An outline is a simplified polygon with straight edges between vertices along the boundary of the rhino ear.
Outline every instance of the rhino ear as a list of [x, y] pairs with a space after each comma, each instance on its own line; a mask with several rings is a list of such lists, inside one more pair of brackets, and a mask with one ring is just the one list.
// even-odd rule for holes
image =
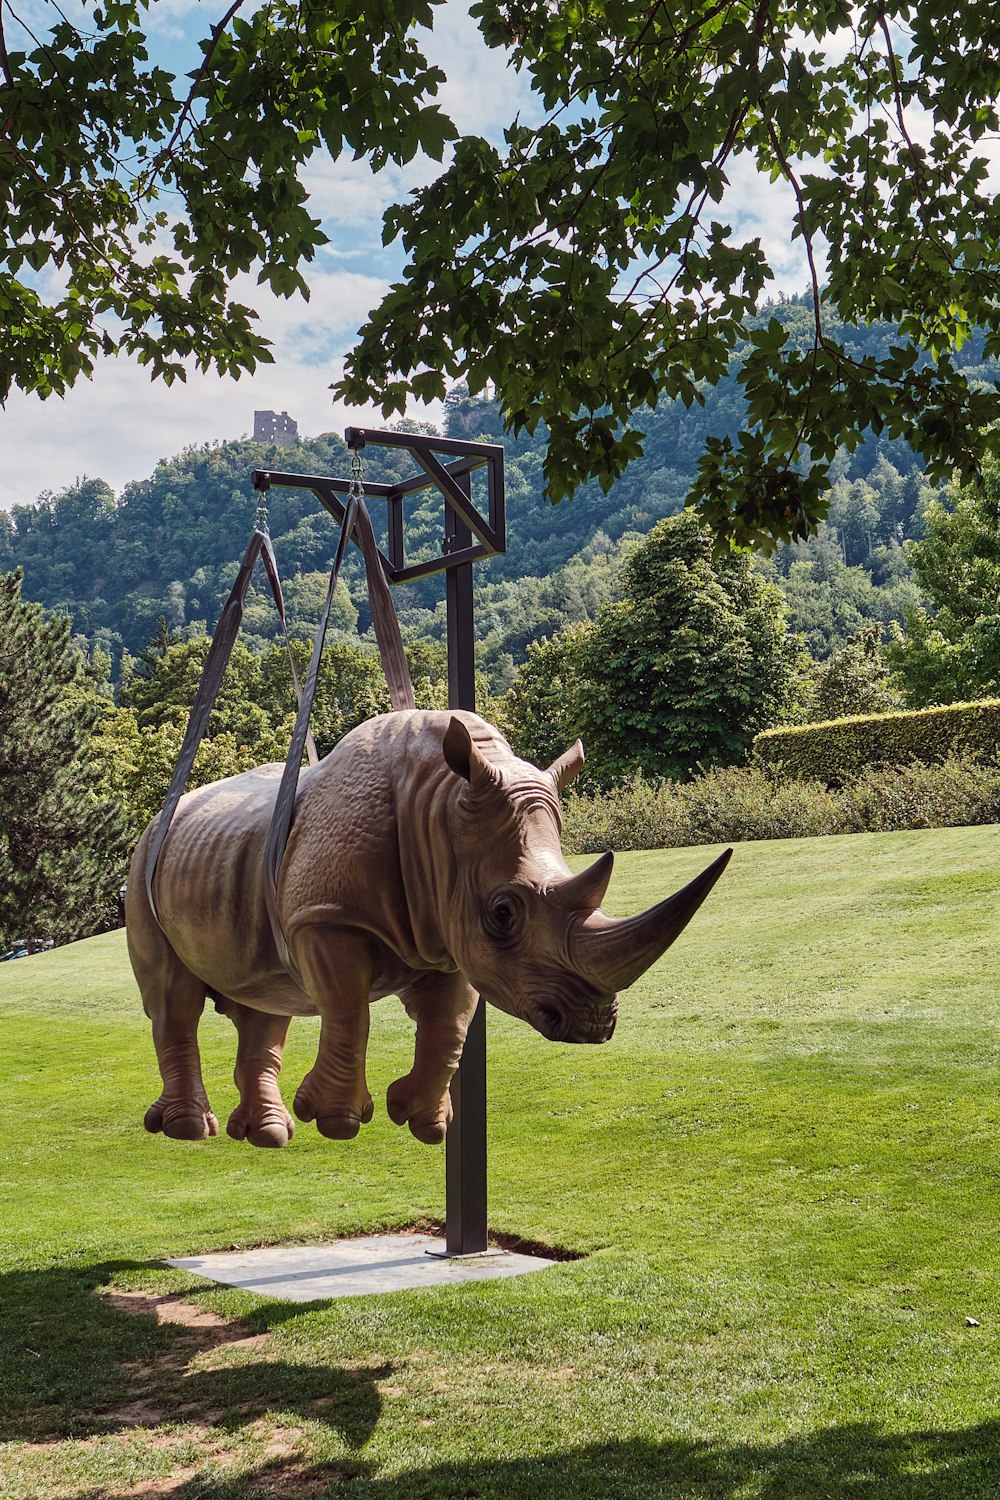
[[547, 768], [547, 774], [553, 778], [558, 793], [576, 778], [583, 766], [585, 758], [582, 741], [578, 738], [574, 744]]
[[450, 769], [469, 783], [474, 789], [486, 784], [495, 785], [499, 784], [499, 773], [483, 755], [474, 741], [465, 723], [453, 715], [445, 733], [443, 741], [443, 755]]

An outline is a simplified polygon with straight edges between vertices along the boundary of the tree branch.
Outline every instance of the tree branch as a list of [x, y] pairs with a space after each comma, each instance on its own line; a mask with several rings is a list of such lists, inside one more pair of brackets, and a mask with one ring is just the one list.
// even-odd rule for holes
[[803, 415], [786, 467], [794, 461], [802, 444], [810, 414], [817, 358], [820, 347], [827, 348], [820, 311], [820, 288], [811, 231], [806, 221], [806, 209], [800, 184], [787, 159], [772, 121], [768, 119], [767, 126], [770, 139], [784, 176], [791, 186], [796, 199], [798, 220], [801, 228], [809, 267], [813, 298], [814, 332], [810, 376]]
[[233, 0], [225, 14], [217, 24], [211, 28], [211, 38], [200, 65], [195, 74], [188, 94], [179, 112], [174, 128], [166, 145], [156, 156], [150, 166], [142, 191], [148, 191], [155, 177], [170, 158], [179, 139], [183, 128], [192, 111], [198, 89], [208, 70], [217, 47], [230, 22], [242, 6], [244, 0]]
[[15, 89], [15, 80], [11, 69], [9, 56], [3, 26], [2, 0], [0, 0], [0, 69], [7, 84], [11, 89]]

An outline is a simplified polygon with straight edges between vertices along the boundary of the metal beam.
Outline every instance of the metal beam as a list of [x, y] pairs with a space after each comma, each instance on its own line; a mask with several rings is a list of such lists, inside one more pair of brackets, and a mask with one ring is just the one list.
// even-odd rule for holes
[[431, 453], [418, 450], [414, 455], [432, 481], [436, 484], [467, 529], [471, 531], [481, 544], [495, 550], [495, 539], [491, 528], [479, 514], [472, 503], [468, 473], [457, 478]]
[[[445, 570], [459, 563], [487, 558], [506, 549], [502, 448], [496, 445], [461, 443], [457, 440], [432, 439], [422, 435], [381, 433], [374, 430], [349, 428], [345, 435], [351, 445], [407, 447], [425, 472], [391, 484], [368, 480], [362, 481], [365, 498], [387, 501], [387, 554], [379, 549], [383, 570], [391, 583], [407, 583]], [[453, 546], [452, 552], [409, 565], [405, 563], [405, 520], [403, 502], [404, 496], [434, 487], [471, 528], [468, 547]], [[271, 470], [252, 471], [253, 487], [265, 490], [273, 486], [309, 489], [338, 522], [343, 521], [344, 507], [338, 497], [350, 493], [350, 481], [336, 476], [318, 476]], [[485, 466], [487, 471], [488, 521], [473, 504], [468, 474]], [[439, 446], [463, 456], [444, 466], [438, 461], [432, 450]]]
[[502, 461], [504, 451], [502, 445], [470, 442], [421, 434], [354, 427], [345, 429], [345, 442], [349, 448], [362, 447], [371, 441], [372, 445], [408, 448], [411, 452], [448, 453], [466, 457], [474, 453], [484, 461], [491, 459]]
[[[446, 1138], [446, 1252], [450, 1255], [474, 1255], [487, 1250], [486, 1026], [484, 1000], [480, 999], [466, 1038], [461, 1064], [450, 1085], [454, 1116]], [[475, 654], [472, 562], [463, 562], [448, 567], [446, 585], [449, 686], [449, 707], [475, 711]], [[447, 556], [463, 555], [470, 549], [470, 530], [455, 508], [448, 504], [444, 551]], [[470, 482], [466, 475], [458, 481], [468, 489]]]
[[[255, 470], [252, 475], [253, 484], [256, 489], [266, 488], [271, 485], [315, 490], [319, 481], [335, 493], [346, 494], [350, 492], [350, 480], [329, 476], [302, 475], [297, 473], [268, 470]], [[372, 481], [364, 481], [364, 488], [366, 495], [389, 498], [394, 492], [395, 487], [391, 484]]]

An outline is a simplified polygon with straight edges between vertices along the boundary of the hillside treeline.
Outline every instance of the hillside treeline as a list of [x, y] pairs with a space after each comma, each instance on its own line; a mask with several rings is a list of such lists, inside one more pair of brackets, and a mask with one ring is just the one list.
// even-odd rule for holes
[[[508, 552], [476, 568], [478, 702], [523, 754], [544, 764], [580, 734], [589, 752], [581, 787], [591, 832], [611, 818], [625, 843], [694, 822], [642, 812], [662, 784], [702, 787], [720, 816], [712, 827], [780, 830], [764, 802], [792, 806], [804, 791], [777, 798], [766, 776], [744, 771], [755, 734], [768, 727], [1000, 695], [1000, 475], [994, 468], [969, 489], [931, 487], [908, 449], [871, 438], [835, 462], [826, 522], [815, 536], [766, 558], [716, 553], [705, 529], [683, 504], [706, 433], [736, 429], [740, 401], [736, 370], [699, 408], [665, 406], [650, 414], [644, 456], [607, 496], [586, 489], [556, 509], [540, 501], [544, 433], [507, 443]], [[327, 435], [285, 450], [244, 440], [187, 450], [117, 496], [97, 477], [0, 514], [0, 562], [7, 622], [0, 643], [0, 870], [9, 901], [0, 911], [0, 945], [31, 918], [48, 936], [76, 936], [111, 921], [127, 848], [162, 802], [217, 614], [233, 577], [258, 502], [248, 480], [253, 467], [345, 474], [349, 459], [339, 437]], [[291, 680], [272, 603], [262, 589], [251, 595], [239, 641], [192, 778], [195, 785], [285, 755], [294, 708]], [[389, 707], [369, 620], [359, 558], [351, 557], [336, 596], [316, 705], [315, 732], [322, 753], [360, 721]], [[267, 497], [269, 522], [285, 586], [293, 651], [304, 668], [336, 538], [336, 525], [307, 491], [274, 488]], [[419, 706], [443, 707], [447, 700], [443, 583], [434, 577], [395, 591]], [[498, 440], [497, 407], [456, 388], [445, 405], [446, 435]], [[427, 491], [407, 504], [408, 560], [439, 551], [443, 524], [439, 499]], [[952, 820], [993, 805], [975, 774], [961, 793], [926, 791], [913, 817]], [[404, 477], [409, 461], [396, 450], [366, 452], [370, 478]], [[792, 301], [774, 311], [807, 338], [808, 306]], [[895, 334], [878, 326], [859, 336], [874, 347]], [[697, 789], [689, 800], [694, 820], [707, 820]], [[59, 884], [63, 829], [69, 885]], [[868, 788], [860, 802], [875, 807], [884, 793]], [[45, 839], [38, 832], [38, 807], [47, 808]]]
[[[24, 569], [24, 596], [71, 616], [78, 636], [110, 655], [116, 680], [124, 651], [136, 656], [165, 620], [168, 628], [190, 638], [210, 630], [233, 577], [257, 502], [248, 478], [253, 468], [274, 466], [297, 472], [347, 473], [347, 454], [339, 437], [329, 434], [287, 449], [241, 441], [187, 450], [117, 495], [98, 477], [0, 512], [0, 570]], [[736, 431], [742, 400], [734, 372], [693, 408], [666, 402], [646, 419], [645, 455], [607, 495], [590, 486], [556, 508], [540, 499], [544, 432], [507, 442], [508, 553], [476, 568], [480, 664], [494, 692], [508, 688], [530, 642], [592, 617], [602, 601], [614, 596], [623, 547], [682, 508], [706, 436]], [[823, 661], [869, 621], [886, 627], [918, 599], [903, 543], [920, 537], [930, 492], [916, 458], [904, 445], [871, 438], [835, 462], [826, 527], [807, 543], [782, 548], [766, 566], [788, 602], [790, 629], [803, 634], [813, 657]], [[335, 524], [308, 492], [275, 488], [269, 494], [270, 527], [287, 586], [293, 630], [307, 634], [318, 612], [335, 535]], [[444, 641], [442, 580], [428, 579], [397, 591], [397, 605], [410, 635]], [[489, 401], [471, 400], [459, 386], [445, 404], [446, 435], [497, 440], [502, 437], [497, 409]], [[427, 492], [407, 507], [408, 555], [413, 561], [440, 549], [443, 519], [438, 499]], [[262, 594], [251, 602], [246, 638], [259, 648], [276, 637], [276, 623]], [[804, 298], [769, 309], [801, 338], [809, 338], [811, 311]], [[409, 460], [390, 449], [365, 454], [370, 478], [400, 477]], [[358, 618], [345, 619], [345, 628], [368, 628], [364, 590], [355, 558], [346, 576]], [[854, 336], [861, 349], [875, 354], [897, 336], [891, 325], [876, 325]], [[973, 369], [977, 356], [972, 342], [963, 353]]]

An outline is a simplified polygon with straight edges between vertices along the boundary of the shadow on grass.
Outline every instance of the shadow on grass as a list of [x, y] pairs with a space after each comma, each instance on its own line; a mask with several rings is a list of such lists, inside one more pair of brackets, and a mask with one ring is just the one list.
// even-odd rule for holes
[[[330, 1424], [350, 1448], [361, 1448], [371, 1436], [382, 1407], [376, 1383], [392, 1374], [389, 1365], [355, 1370], [260, 1359], [254, 1346], [269, 1330], [309, 1306], [264, 1305], [241, 1322], [227, 1322], [199, 1309], [198, 1292], [159, 1296], [139, 1292], [128, 1311], [129, 1293], [117, 1297], [117, 1305], [94, 1293], [111, 1283], [129, 1280], [127, 1273], [162, 1270], [162, 1266], [119, 1261], [73, 1269], [64, 1268], [0, 1275], [0, 1440], [36, 1441], [79, 1437], [171, 1422], [206, 1422], [228, 1431], [250, 1425], [274, 1409]], [[226, 1347], [245, 1346], [251, 1360], [200, 1370], [192, 1361]], [[162, 1322], [147, 1314], [160, 1302], [171, 1313], [194, 1310], [195, 1323]]]
[[[886, 1436], [865, 1423], [838, 1427], [768, 1445], [719, 1446], [676, 1440], [654, 1443], [637, 1439], [598, 1444], [537, 1458], [445, 1463], [382, 1479], [361, 1461], [295, 1468], [273, 1462], [231, 1481], [191, 1477], [168, 1489], [172, 1500], [247, 1500], [267, 1496], [307, 1496], [313, 1500], [350, 1494], [353, 1500], [738, 1500], [947, 1500], [992, 1500], [998, 1492], [997, 1448], [1000, 1426], [992, 1422], [956, 1432], [932, 1431]], [[162, 1500], [163, 1487], [130, 1488], [128, 1500]], [[79, 1493], [73, 1500], [111, 1500], [122, 1492], [97, 1488]]]
[[[226, 1478], [207, 1463], [161, 1478], [94, 1488], [81, 1478], [72, 1500], [163, 1500], [252, 1500], [266, 1496], [341, 1496], [347, 1488], [356, 1500], [993, 1500], [1000, 1492], [1000, 1420], [962, 1429], [886, 1434], [869, 1423], [846, 1424], [768, 1443], [707, 1443], [674, 1438], [658, 1442], [626, 1437], [529, 1457], [442, 1462], [385, 1478], [360, 1454], [382, 1415], [378, 1383], [394, 1373], [388, 1364], [357, 1369], [269, 1361], [261, 1336], [309, 1306], [263, 1305], [241, 1323], [227, 1323], [208, 1314], [189, 1326], [134, 1314], [145, 1304], [164, 1303], [198, 1309], [198, 1292], [162, 1297], [136, 1291], [133, 1312], [94, 1294], [100, 1288], [152, 1267], [130, 1261], [99, 1265], [0, 1276], [0, 1438], [33, 1444], [187, 1422], [233, 1433], [280, 1412], [328, 1425], [354, 1454], [328, 1463], [312, 1464], [297, 1453], [269, 1457], [248, 1472]], [[199, 1362], [228, 1347], [238, 1362], [202, 1369]], [[246, 1345], [249, 1362], [240, 1364], [239, 1344]]]

